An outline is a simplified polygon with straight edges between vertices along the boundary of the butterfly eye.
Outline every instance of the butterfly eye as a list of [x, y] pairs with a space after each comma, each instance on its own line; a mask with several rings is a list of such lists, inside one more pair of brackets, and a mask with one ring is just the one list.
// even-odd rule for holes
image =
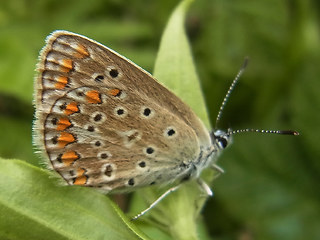
[[228, 144], [228, 140], [224, 137], [219, 137], [217, 140], [219, 144], [222, 148], [226, 148]]

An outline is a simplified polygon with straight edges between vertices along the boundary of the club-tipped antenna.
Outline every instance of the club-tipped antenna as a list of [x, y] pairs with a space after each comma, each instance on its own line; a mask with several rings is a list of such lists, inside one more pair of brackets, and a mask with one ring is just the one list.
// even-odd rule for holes
[[244, 60], [243, 64], [240, 69], [238, 73], [230, 86], [223, 100], [221, 105], [217, 116], [215, 125], [215, 129], [217, 129], [218, 125], [219, 122], [222, 116], [223, 111], [229, 98], [237, 83], [244, 71], [248, 63], [249, 59], [247, 56]]
[[252, 129], [241, 129], [237, 130], [228, 130], [227, 134], [228, 136], [240, 133], [249, 132], [263, 133], [270, 134], [290, 135], [295, 135], [295, 136], [299, 135], [299, 132], [292, 130], [270, 130]]

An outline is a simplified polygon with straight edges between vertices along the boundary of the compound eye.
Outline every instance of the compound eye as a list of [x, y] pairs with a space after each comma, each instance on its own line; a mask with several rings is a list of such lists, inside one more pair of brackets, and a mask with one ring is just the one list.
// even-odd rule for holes
[[218, 140], [219, 143], [222, 148], [226, 148], [228, 144], [228, 143], [227, 139], [223, 137], [219, 137]]

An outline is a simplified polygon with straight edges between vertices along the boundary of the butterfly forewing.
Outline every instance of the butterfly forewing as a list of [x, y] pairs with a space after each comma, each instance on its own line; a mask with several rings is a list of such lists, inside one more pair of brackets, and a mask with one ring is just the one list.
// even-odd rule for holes
[[196, 115], [181, 100], [159, 83], [149, 74], [131, 62], [104, 46], [82, 36], [63, 31], [57, 31], [48, 37], [47, 44], [41, 53], [38, 68], [39, 74], [35, 82], [36, 98], [36, 116], [35, 131], [39, 148], [44, 150], [51, 162], [53, 168], [70, 184], [84, 185], [103, 188], [107, 191], [126, 189], [159, 183], [169, 182], [179, 178], [183, 178], [187, 170], [188, 163], [198, 158], [201, 149], [210, 146], [210, 140], [209, 135]]

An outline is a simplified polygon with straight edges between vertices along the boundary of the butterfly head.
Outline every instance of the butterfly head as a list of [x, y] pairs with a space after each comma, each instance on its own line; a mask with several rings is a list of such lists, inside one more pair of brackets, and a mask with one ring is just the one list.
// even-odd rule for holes
[[219, 151], [224, 149], [232, 143], [232, 139], [231, 135], [228, 134], [229, 131], [227, 132], [220, 130], [214, 130], [216, 131], [212, 131], [211, 134], [212, 143], [216, 148]]

